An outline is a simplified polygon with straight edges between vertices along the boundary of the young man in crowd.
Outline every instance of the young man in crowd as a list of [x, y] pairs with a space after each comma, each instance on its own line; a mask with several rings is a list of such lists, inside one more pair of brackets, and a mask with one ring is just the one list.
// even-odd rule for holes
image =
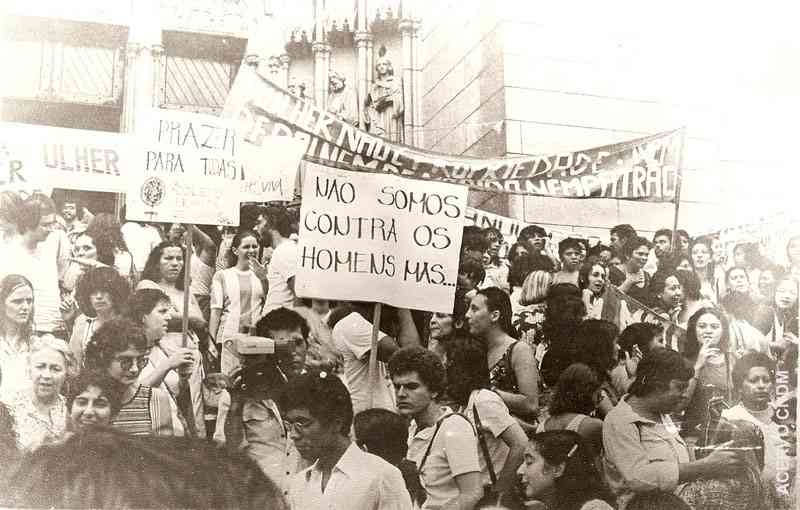
[[483, 230], [479, 227], [472, 225], [463, 227], [462, 242], [460, 256], [460, 261], [462, 262], [468, 259], [472, 259], [482, 264], [483, 256], [489, 249], [489, 242]]
[[274, 356], [262, 355], [244, 355], [242, 370], [233, 374], [234, 386], [231, 390], [231, 406], [226, 415], [217, 419], [225, 419], [225, 438], [221, 438], [231, 449], [243, 449], [280, 488], [288, 495], [290, 477], [309, 463], [303, 463], [288, 437], [283, 418], [277, 404], [278, 397], [286, 384], [305, 372], [305, 360], [308, 347], [309, 326], [303, 317], [293, 310], [278, 308], [267, 313], [256, 325], [256, 335], [269, 338], [286, 344], [285, 351], [279, 348]]
[[[291, 239], [291, 220], [285, 208], [279, 207], [269, 207], [263, 211], [264, 223], [260, 230], [263, 246], [269, 246], [273, 249], [271, 258], [266, 270], [266, 278], [268, 286], [264, 309], [268, 311], [282, 306], [291, 307], [297, 304], [294, 288], [297, 269], [297, 243]], [[259, 275], [260, 262], [254, 264], [253, 270]]]
[[411, 347], [398, 350], [389, 361], [389, 370], [396, 395], [398, 413], [412, 420], [409, 436], [408, 458], [416, 463], [422, 485], [427, 495], [422, 510], [444, 508], [458, 510], [472, 510], [484, 494], [478, 455], [478, 441], [472, 425], [464, 416], [455, 414], [449, 408], [440, 406], [437, 401], [444, 391], [445, 370], [437, 355], [421, 347]]
[[[356, 413], [372, 407], [394, 410], [395, 406], [394, 397], [386, 372], [384, 363], [402, 346], [419, 345], [419, 336], [409, 309], [397, 309], [398, 329], [397, 339], [382, 331], [378, 335], [378, 386], [373, 388], [369, 379], [369, 361], [372, 342], [372, 323], [374, 302], [354, 302], [352, 312], [337, 322], [332, 329], [332, 337], [334, 346], [343, 357], [345, 378], [351, 393], [353, 407]], [[374, 399], [370, 406], [370, 396], [374, 391]]]
[[412, 510], [411, 499], [400, 471], [380, 457], [361, 450], [350, 438], [353, 410], [349, 394], [343, 383], [335, 375], [324, 372], [312, 372], [301, 375], [290, 381], [280, 400], [280, 407], [291, 439], [304, 460], [314, 464], [292, 477], [288, 498], [292, 508], [299, 510], [346, 510], [355, 509]]
[[49, 333], [67, 341], [69, 337], [62, 313], [72, 309], [75, 301], [70, 298], [62, 302], [59, 283], [70, 256], [70, 246], [65, 233], [59, 229], [55, 204], [52, 199], [42, 194], [36, 193], [24, 201], [17, 222], [17, 233], [6, 246], [7, 250], [3, 255], [6, 261], [0, 269], [0, 277], [10, 274], [19, 274], [29, 279], [34, 287], [34, 323], [37, 334]]
[[92, 213], [82, 206], [76, 197], [68, 195], [63, 201], [59, 209], [61, 214], [58, 219], [65, 231], [71, 245], [74, 244], [76, 238], [86, 230], [93, 217]]
[[610, 243], [612, 248], [616, 254], [621, 254], [625, 244], [628, 240], [637, 236], [638, 235], [635, 229], [629, 224], [621, 224], [613, 227], [610, 231]]
[[585, 251], [585, 245], [577, 238], [568, 237], [560, 242], [558, 246], [559, 256], [561, 263], [561, 270], [554, 275], [553, 284], [562, 283], [569, 283], [578, 286], [578, 281], [579, 271]]
[[644, 268], [651, 276], [658, 270], [664, 268], [669, 262], [673, 256], [672, 237], [672, 230], [663, 228], [655, 232], [653, 239], [653, 249]]

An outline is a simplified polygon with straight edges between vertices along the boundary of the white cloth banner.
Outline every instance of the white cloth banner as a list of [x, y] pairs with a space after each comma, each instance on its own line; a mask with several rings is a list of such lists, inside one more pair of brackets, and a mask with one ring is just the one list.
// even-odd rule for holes
[[313, 164], [307, 167], [303, 188], [298, 249], [298, 266], [295, 288], [296, 294], [302, 297], [381, 302], [400, 307], [450, 313], [453, 305], [468, 188], [451, 184], [410, 180], [394, 176], [345, 171]]

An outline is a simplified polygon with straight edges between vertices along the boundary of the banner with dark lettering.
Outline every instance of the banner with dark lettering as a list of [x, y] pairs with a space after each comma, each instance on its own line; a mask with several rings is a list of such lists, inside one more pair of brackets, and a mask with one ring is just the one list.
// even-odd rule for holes
[[580, 151], [515, 158], [477, 159], [441, 154], [391, 142], [356, 128], [308, 101], [296, 97], [260, 76], [251, 68], [243, 66], [228, 97], [223, 115], [236, 121], [238, 131], [244, 143], [259, 146], [266, 137], [278, 135], [291, 136], [308, 142], [304, 160], [342, 169], [395, 174], [412, 178], [466, 185], [478, 190], [566, 198], [611, 198], [660, 202], [675, 201], [678, 162], [681, 149], [681, 130], [674, 130], [615, 144]]
[[0, 160], [4, 161], [0, 170], [0, 188], [18, 191], [40, 190], [45, 192], [57, 188], [124, 193], [127, 174], [132, 167], [133, 147], [130, 136], [117, 133], [63, 128], [17, 123], [0, 122]]

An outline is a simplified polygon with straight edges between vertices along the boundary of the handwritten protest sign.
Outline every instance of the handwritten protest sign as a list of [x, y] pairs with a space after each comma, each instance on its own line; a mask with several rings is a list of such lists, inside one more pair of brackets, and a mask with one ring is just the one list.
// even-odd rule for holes
[[441, 312], [452, 312], [468, 188], [444, 183], [423, 183], [394, 176], [349, 172], [317, 165], [308, 165], [303, 188], [298, 251], [298, 268], [295, 289], [298, 296], [333, 299], [383, 302], [394, 306]]
[[678, 163], [681, 150], [681, 130], [668, 131], [619, 143], [572, 152], [536, 155], [527, 157], [478, 159], [443, 154], [391, 142], [359, 129], [308, 101], [295, 97], [250, 69], [241, 69], [226, 102], [224, 115], [237, 120], [239, 132], [244, 141], [256, 141], [262, 137], [281, 134], [308, 141], [304, 160], [343, 169], [395, 174], [417, 179], [455, 183], [482, 190], [494, 190], [509, 193], [567, 198], [609, 198], [666, 202], [675, 201]]
[[199, 116], [164, 110], [154, 110], [137, 120], [138, 132], [134, 162], [135, 166], [126, 191], [127, 218], [144, 221], [171, 222], [225, 225], [239, 225], [239, 209], [238, 184], [242, 179], [244, 168], [235, 158], [235, 131], [211, 116]]
[[33, 187], [45, 191], [53, 188], [76, 189], [90, 191], [124, 192], [127, 178], [132, 168], [133, 148], [130, 137], [122, 134], [97, 131], [60, 128], [14, 123], [0, 123], [0, 144], [4, 153], [0, 158], [7, 161], [0, 170], [0, 180], [4, 181], [1, 187], [25, 192], [33, 182]]

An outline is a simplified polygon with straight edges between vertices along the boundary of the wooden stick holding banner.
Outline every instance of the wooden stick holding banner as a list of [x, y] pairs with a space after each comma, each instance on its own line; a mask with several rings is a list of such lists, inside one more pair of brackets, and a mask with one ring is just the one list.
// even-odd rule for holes
[[375, 393], [377, 389], [379, 381], [377, 380], [378, 374], [378, 369], [377, 365], [378, 361], [377, 355], [378, 351], [378, 344], [380, 328], [380, 322], [382, 310], [382, 303], [376, 302], [373, 307], [373, 310], [371, 346], [368, 371], [368, 379], [370, 387], [370, 408], [373, 408], [375, 403]]
[[686, 126], [681, 127], [680, 146], [680, 150], [677, 163], [676, 182], [675, 195], [674, 202], [675, 206], [674, 211], [674, 218], [671, 245], [673, 253], [679, 253], [680, 247], [679, 249], [678, 228], [682, 180], [682, 169], [684, 157], [686, 133]]
[[[186, 230], [185, 237], [186, 248], [184, 264], [183, 300], [181, 342], [181, 348], [187, 348], [188, 342], [188, 327], [191, 279], [190, 272], [191, 262], [193, 247], [193, 226], [189, 226]], [[194, 411], [189, 380], [192, 372], [179, 369], [178, 373], [179, 377], [179, 385], [176, 403], [184, 417], [188, 429], [186, 434], [192, 437], [197, 437], [197, 427], [195, 421]]]

